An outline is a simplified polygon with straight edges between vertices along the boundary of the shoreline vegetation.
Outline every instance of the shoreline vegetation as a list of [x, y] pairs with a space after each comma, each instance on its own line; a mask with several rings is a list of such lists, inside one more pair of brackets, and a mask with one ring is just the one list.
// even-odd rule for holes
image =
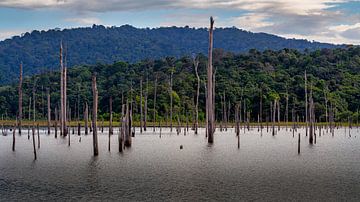
[[[41, 127], [47, 127], [48, 125], [47, 120], [40, 120], [35, 122], [31, 121], [22, 121], [23, 130], [27, 130], [27, 127], [32, 127], [33, 125]], [[275, 125], [277, 127], [279, 126], [283, 127], [287, 126], [291, 130], [295, 123], [296, 129], [306, 126], [306, 122], [279, 122], [281, 123], [276, 122]], [[360, 123], [336, 122], [335, 122], [333, 127], [360, 127]], [[9, 127], [13, 127], [17, 123], [16, 120], [0, 120], [0, 126]], [[84, 128], [85, 122], [83, 121], [72, 121], [67, 123], [67, 127], [78, 127], [79, 122], [82, 128]], [[260, 123], [254, 122], [249, 122], [249, 126], [253, 127], [257, 127], [262, 125], [263, 129], [267, 127], [267, 123], [265, 122]], [[170, 122], [161, 121], [159, 126], [159, 122], [156, 123], [155, 126], [158, 129], [160, 125], [163, 128], [170, 128]], [[110, 126], [110, 121], [103, 121], [105, 122], [98, 121], [97, 124], [99, 129], [100, 127], [109, 128]], [[318, 122], [313, 125], [320, 126], [329, 127], [330, 123], [324, 122]], [[112, 121], [112, 127], [116, 129], [122, 124], [118, 121]], [[227, 122], [227, 128], [236, 128], [236, 122]], [[206, 128], [206, 122], [198, 122], [198, 128]], [[140, 122], [135, 120], [131, 126], [139, 128], [140, 126]], [[225, 128], [225, 125], [223, 125], [219, 122], [216, 122], [216, 128]], [[154, 124], [150, 121], [147, 126], [151, 132]], [[183, 128], [187, 126], [187, 122], [180, 122], [180, 127]], [[174, 119], [173, 124], [174, 128], [178, 127], [178, 123]], [[240, 123], [240, 127], [247, 127], [247, 123]], [[192, 131], [194, 123], [190, 124], [190, 122], [188, 126]], [[272, 123], [268, 121], [268, 128], [272, 127]], [[51, 124], [51, 129], [54, 129], [54, 123]]]

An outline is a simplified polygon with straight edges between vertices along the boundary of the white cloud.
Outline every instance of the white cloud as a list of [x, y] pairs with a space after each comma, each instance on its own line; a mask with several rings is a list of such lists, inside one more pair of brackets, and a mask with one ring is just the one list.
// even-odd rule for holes
[[66, 21], [76, 23], [76, 24], [86, 26], [86, 25], [101, 24], [102, 22], [101, 20], [95, 17], [76, 17], [72, 18], [68, 18], [64, 20]]
[[11, 37], [15, 36], [19, 36], [29, 30], [14, 29], [16, 30], [0, 30], [0, 40], [10, 39]]
[[76, 13], [76, 17], [72, 17], [66, 20], [82, 25], [97, 24], [101, 23], [99, 19], [92, 17], [94, 13], [98, 13], [116, 11], [129, 11], [156, 10], [175, 9], [175, 14], [165, 16], [159, 26], [171, 26], [175, 25], [180, 26], [186, 25], [198, 27], [204, 27], [208, 26], [208, 17], [203, 14], [193, 14], [185, 9], [198, 9], [205, 11], [210, 9], [214, 12], [239, 11], [239, 16], [222, 18], [218, 17], [216, 24], [218, 26], [236, 26], [240, 28], [256, 32], [265, 32], [287, 37], [291, 37], [312, 39], [334, 43], [353, 43], [360, 44], [360, 39], [357, 39], [360, 29], [357, 24], [360, 20], [360, 13], [350, 14], [336, 8], [340, 4], [356, 0], [102, 0], [104, 1], [96, 0], [0, 0], [0, 7], [10, 7], [28, 9], [41, 9], [47, 8], [64, 9], [68, 11]]

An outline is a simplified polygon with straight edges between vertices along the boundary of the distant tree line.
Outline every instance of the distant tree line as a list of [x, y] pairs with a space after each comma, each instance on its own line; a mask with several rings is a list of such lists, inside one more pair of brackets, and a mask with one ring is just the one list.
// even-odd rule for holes
[[[281, 115], [281, 121], [285, 119], [285, 105], [287, 96], [289, 109], [294, 107], [296, 115], [303, 121], [305, 115], [304, 72], [307, 72], [308, 89], [311, 89], [314, 102], [315, 116], [319, 121], [325, 121], [326, 106], [334, 106], [336, 121], [347, 121], [350, 117], [354, 122], [359, 116], [358, 112], [360, 105], [360, 47], [343, 48], [301, 52], [296, 50], [286, 49], [275, 51], [268, 50], [261, 52], [254, 49], [242, 54], [236, 54], [216, 48], [213, 54], [213, 66], [215, 70], [216, 80], [215, 114], [217, 120], [221, 120], [223, 116], [223, 95], [226, 94], [226, 103], [229, 107], [229, 120], [234, 120], [235, 107], [241, 100], [243, 114], [249, 113], [251, 121], [256, 121], [260, 112], [260, 96], [262, 96], [262, 116], [264, 120], [270, 115], [270, 103], [275, 100], [279, 100]], [[92, 105], [91, 82], [92, 73], [96, 72], [98, 88], [98, 120], [109, 120], [109, 99], [112, 98], [113, 121], [119, 121], [122, 103], [128, 101], [133, 103], [134, 120], [140, 120], [140, 81], [142, 81], [142, 95], [146, 97], [147, 102], [142, 99], [142, 105], [147, 104], [147, 116], [150, 123], [155, 113], [158, 120], [169, 119], [170, 101], [170, 95], [173, 100], [173, 119], [183, 121], [188, 120], [194, 120], [197, 85], [197, 77], [195, 73], [194, 60], [198, 60], [198, 73], [200, 78], [199, 111], [199, 121], [205, 121], [205, 92], [207, 57], [201, 54], [196, 56], [188, 56], [180, 58], [170, 57], [154, 60], [144, 60], [136, 63], [118, 62], [111, 64], [100, 64], [89, 66], [76, 66], [68, 69], [67, 88], [67, 101], [72, 120], [83, 119], [85, 104]], [[23, 120], [27, 120], [28, 106], [34, 87], [36, 91], [36, 113], [37, 119], [47, 120], [46, 90], [49, 89], [51, 96], [51, 106], [60, 108], [60, 71], [55, 70], [30, 77], [23, 77]], [[18, 108], [18, 99], [17, 82], [12, 84], [0, 87], [0, 115], [9, 118], [15, 119]], [[155, 112], [153, 108], [154, 103], [155, 81], [157, 90]], [[170, 89], [170, 77], [172, 73], [172, 87]], [[288, 110], [289, 118], [292, 110]], [[23, 70], [27, 68], [24, 63]]]

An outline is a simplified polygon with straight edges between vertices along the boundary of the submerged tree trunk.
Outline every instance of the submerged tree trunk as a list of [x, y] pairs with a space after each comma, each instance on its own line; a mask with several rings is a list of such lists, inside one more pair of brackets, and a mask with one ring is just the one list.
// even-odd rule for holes
[[58, 127], [57, 129], [58, 119], [58, 115], [59, 117], [57, 108], [55, 108], [55, 127], [54, 125], [55, 129], [55, 138], [57, 138], [57, 133]]
[[207, 124], [207, 129], [208, 143], [213, 143], [214, 141], [214, 124], [215, 126], [214, 119], [214, 99], [213, 74], [212, 60], [213, 42], [213, 27], [214, 21], [212, 17], [210, 19], [209, 40], [208, 62], [207, 75], [207, 110], [208, 114], [207, 119], [208, 117]]
[[37, 158], [36, 152], [35, 139], [35, 116], [36, 118], [35, 111], [35, 103], [36, 103], [35, 99], [36, 101], [35, 96], [36, 84], [36, 80], [34, 81], [33, 92], [33, 118], [32, 133], [33, 144], [34, 156], [35, 161]]
[[147, 127], [147, 116], [148, 108], [147, 110], [148, 106], [147, 107], [148, 103], [147, 105], [148, 101], [148, 79], [147, 77], [146, 84], [146, 88], [144, 98], [144, 124], [143, 128], [144, 126], [144, 131], [146, 131]]
[[20, 63], [19, 76], [19, 84], [18, 89], [19, 93], [18, 102], [18, 127], [19, 133], [21, 136], [22, 120], [22, 102], [23, 98], [22, 91], [23, 72], [22, 67], [22, 63]]
[[109, 101], [109, 111], [110, 115], [109, 126], [109, 135], [112, 135], [113, 133], [113, 125], [112, 127], [113, 113], [112, 104], [113, 100], [112, 96], [110, 96]]
[[85, 123], [83, 124], [85, 124], [84, 128], [85, 126], [84, 130], [85, 128], [85, 135], [89, 134], [88, 133], [88, 120], [89, 116], [88, 109], [88, 104], [86, 101], [85, 104], [84, 119]]
[[308, 134], [308, 105], [307, 90], [307, 78], [306, 69], [305, 72], [304, 76], [305, 84], [305, 125], [306, 123], [305, 127], [307, 128], [305, 128], [306, 132], [306, 137]]
[[93, 100], [93, 108], [92, 112], [93, 114], [92, 118], [93, 132], [93, 144], [94, 156], [98, 156], [98, 145], [97, 128], [97, 118], [98, 100], [98, 92], [96, 82], [96, 75], [93, 75], [92, 78], [92, 82]]
[[195, 134], [198, 134], [198, 129], [199, 123], [198, 116], [199, 108], [198, 110], [199, 106], [198, 107], [199, 103], [199, 99], [200, 83], [200, 78], [198, 73], [198, 69], [199, 61], [200, 60], [196, 59], [194, 61], [194, 67], [197, 80], [197, 89], [196, 94], [195, 111]]
[[312, 95], [312, 89], [310, 84], [310, 94], [309, 103], [310, 101], [309, 106], [309, 110], [308, 114], [309, 114], [310, 125], [309, 142], [311, 144], [313, 144], [314, 128], [314, 119], [313, 115], [314, 115], [313, 113], [314, 107]]
[[157, 78], [155, 78], [154, 87], [154, 101], [153, 105], [154, 103], [153, 108], [153, 132], [155, 132], [156, 118], [156, 101], [157, 93], [156, 95], [157, 91]]
[[50, 102], [51, 104], [50, 99], [50, 90], [51, 89], [47, 88], [47, 112], [48, 118], [47, 116], [48, 120], [48, 124], [47, 122], [48, 126], [48, 134], [50, 134], [51, 117], [51, 109]]
[[173, 103], [172, 88], [172, 79], [173, 73], [171, 70], [170, 79], [170, 88], [169, 92], [170, 96], [170, 130], [172, 133], [173, 119]]
[[144, 132], [143, 131], [143, 108], [142, 103], [143, 105], [142, 101], [143, 103], [142, 88], [142, 80], [140, 80], [140, 133]]
[[127, 103], [126, 106], [126, 112], [125, 117], [126, 115], [125, 122], [125, 131], [124, 146], [129, 147], [131, 147], [132, 142], [131, 137], [131, 112], [129, 108], [129, 103]]

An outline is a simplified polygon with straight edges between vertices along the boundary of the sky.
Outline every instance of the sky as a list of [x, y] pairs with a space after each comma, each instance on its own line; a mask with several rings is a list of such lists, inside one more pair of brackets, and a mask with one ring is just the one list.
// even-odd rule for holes
[[233, 27], [254, 32], [264, 32], [290, 38], [304, 39], [339, 44], [360, 44], [360, 0], [237, 0], [0, 0], [0, 40], [35, 30], [45, 30], [59, 28], [87, 27], [94, 24], [108, 26], [119, 26], [127, 24], [142, 28], [150, 27], [177, 26], [208, 27], [209, 21], [209, 16], [213, 16], [215, 20], [215, 27]]

